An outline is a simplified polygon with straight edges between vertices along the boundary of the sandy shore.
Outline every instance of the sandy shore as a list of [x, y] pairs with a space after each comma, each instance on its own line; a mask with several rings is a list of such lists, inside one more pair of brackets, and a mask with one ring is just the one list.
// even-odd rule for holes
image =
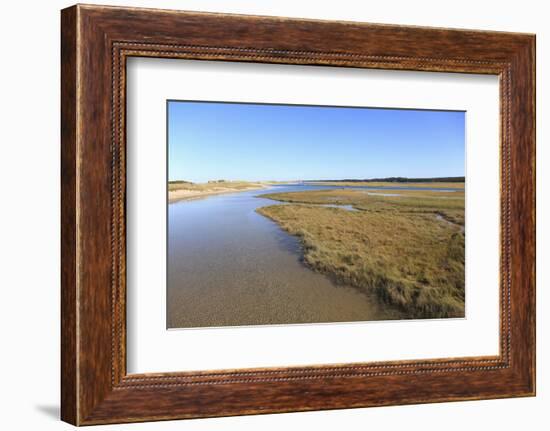
[[252, 186], [239, 188], [223, 187], [219, 187], [209, 190], [199, 190], [185, 189], [173, 190], [168, 192], [168, 202], [172, 203], [183, 200], [201, 199], [209, 196], [216, 195], [224, 194], [235, 193], [253, 190], [259, 190], [264, 189], [270, 187], [267, 185], [254, 185]]

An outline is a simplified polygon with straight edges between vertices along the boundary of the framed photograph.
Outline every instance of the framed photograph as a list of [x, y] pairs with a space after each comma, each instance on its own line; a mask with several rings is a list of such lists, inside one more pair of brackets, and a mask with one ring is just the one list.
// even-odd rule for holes
[[62, 420], [83, 425], [528, 396], [535, 395], [535, 35], [524, 34], [81, 5], [62, 10], [62, 153]]

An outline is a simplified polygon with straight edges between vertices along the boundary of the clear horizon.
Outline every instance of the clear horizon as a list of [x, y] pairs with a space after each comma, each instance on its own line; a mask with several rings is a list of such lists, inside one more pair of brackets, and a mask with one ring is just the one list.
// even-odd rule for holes
[[168, 169], [169, 181], [182, 180], [200, 183], [214, 180], [271, 181], [361, 179], [397, 177], [418, 178], [463, 177], [465, 168], [465, 112], [397, 109], [255, 104], [211, 102], [168, 101]]

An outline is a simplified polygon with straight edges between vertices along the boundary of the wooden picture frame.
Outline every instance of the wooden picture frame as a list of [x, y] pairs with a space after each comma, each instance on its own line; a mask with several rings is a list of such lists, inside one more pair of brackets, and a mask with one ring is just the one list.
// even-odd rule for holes
[[[535, 35], [525, 34], [415, 27], [111, 7], [78, 5], [62, 10], [61, 43], [61, 100], [62, 234], [61, 417], [65, 422], [81, 425], [360, 407], [525, 396], [535, 395]], [[493, 74], [500, 76], [501, 179], [500, 352], [498, 356], [256, 369], [128, 375], [126, 371], [125, 272], [125, 64], [129, 56], [336, 66], [360, 68]]]

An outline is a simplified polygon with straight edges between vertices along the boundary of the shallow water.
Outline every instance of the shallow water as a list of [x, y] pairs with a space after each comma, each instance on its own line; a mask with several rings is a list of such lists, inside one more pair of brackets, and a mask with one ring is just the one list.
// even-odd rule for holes
[[351, 205], [337, 204], [316, 204], [323, 207], [327, 207], [334, 208], [343, 209], [349, 211], [359, 211]]
[[399, 318], [397, 312], [379, 304], [377, 300], [349, 286], [336, 285], [328, 277], [310, 270], [302, 263], [299, 241], [281, 230], [276, 223], [254, 212], [257, 207], [282, 203], [260, 197], [267, 193], [342, 188], [330, 186], [293, 185], [277, 185], [268, 189], [213, 196], [198, 200], [176, 202], [168, 205], [168, 255], [167, 324], [169, 328], [331, 322], [378, 320]]

